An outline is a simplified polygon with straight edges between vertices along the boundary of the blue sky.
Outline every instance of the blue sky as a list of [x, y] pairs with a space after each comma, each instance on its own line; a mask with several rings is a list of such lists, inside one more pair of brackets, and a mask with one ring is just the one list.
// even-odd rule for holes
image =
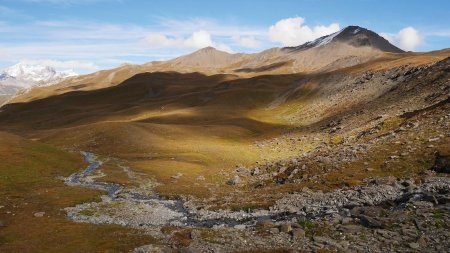
[[85, 73], [116, 66], [124, 62], [137, 63], [168, 59], [194, 51], [205, 46], [213, 46], [219, 49], [231, 52], [257, 52], [272, 47], [297, 45], [316, 38], [336, 31], [350, 25], [359, 25], [379, 33], [401, 48], [416, 51], [429, 51], [450, 47], [450, 1], [442, 0], [429, 1], [399, 0], [395, 1], [367, 0], [351, 1], [311, 0], [207, 1], [186, 1], [162, 0], [156, 1], [118, 0], [0, 0], [0, 69], [14, 64], [20, 61], [50, 65], [59, 69], [74, 69], [78, 72]]

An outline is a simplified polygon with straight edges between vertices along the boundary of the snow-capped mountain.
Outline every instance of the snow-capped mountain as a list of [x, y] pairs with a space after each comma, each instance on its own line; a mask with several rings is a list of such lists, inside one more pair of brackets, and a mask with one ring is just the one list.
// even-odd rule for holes
[[289, 47], [284, 49], [291, 50], [300, 51], [323, 46], [334, 42], [339, 43], [344, 43], [349, 44], [356, 47], [371, 47], [385, 52], [400, 53], [405, 52], [390, 43], [385, 39], [376, 33], [367, 29], [357, 26], [348, 26], [341, 30], [332, 34], [321, 37], [313, 41], [308, 42], [296, 47]]
[[28, 63], [19, 63], [7, 68], [0, 72], [0, 95], [12, 95], [16, 94], [19, 90], [29, 89], [35, 86], [44, 86], [53, 84], [65, 78], [70, 77], [78, 75], [71, 70], [57, 71], [53, 68], [48, 66], [27, 64]]

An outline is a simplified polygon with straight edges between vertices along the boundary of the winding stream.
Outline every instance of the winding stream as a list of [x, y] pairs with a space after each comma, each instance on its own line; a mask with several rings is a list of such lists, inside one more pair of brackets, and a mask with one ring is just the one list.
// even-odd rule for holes
[[[99, 189], [104, 191], [108, 194], [102, 196], [102, 202], [85, 203], [72, 207], [65, 208], [68, 213], [68, 217], [75, 221], [95, 223], [96, 224], [108, 223], [141, 228], [146, 227], [168, 225], [198, 227], [229, 226], [243, 225], [247, 226], [251, 226], [255, 224], [257, 219], [264, 218], [269, 218], [271, 213], [268, 211], [261, 211], [256, 213], [234, 212], [235, 218], [224, 217], [217, 212], [213, 212], [213, 218], [206, 217], [199, 212], [195, 212], [185, 207], [183, 200], [170, 200], [164, 199], [157, 195], [152, 189], [154, 185], [153, 181], [142, 182], [138, 175], [126, 167], [122, 167], [129, 177], [138, 180], [139, 186], [133, 187], [129, 186], [125, 187], [118, 184], [98, 181], [98, 178], [105, 176], [99, 169], [103, 163], [94, 154], [87, 152], [81, 152], [85, 160], [88, 164], [87, 168], [81, 172], [75, 173], [64, 179], [65, 183], [70, 186], [75, 186], [93, 189]], [[285, 216], [277, 214], [277, 220]], [[211, 216], [211, 211], [207, 213]]]

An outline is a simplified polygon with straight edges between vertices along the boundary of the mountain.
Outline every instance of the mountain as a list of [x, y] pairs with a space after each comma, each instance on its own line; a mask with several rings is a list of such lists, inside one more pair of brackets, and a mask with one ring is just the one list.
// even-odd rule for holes
[[251, 59], [243, 63], [240, 67], [249, 70], [258, 70], [273, 66], [283, 67], [291, 73], [304, 72], [311, 72], [330, 71], [352, 66], [380, 58], [392, 53], [404, 53], [404, 51], [396, 47], [374, 32], [358, 26], [349, 26], [335, 33], [321, 37], [313, 41], [305, 43], [296, 47], [289, 47], [269, 49], [256, 55]]
[[[0, 238], [8, 238], [7, 243], [0, 243], [0, 252], [62, 252], [70, 243], [76, 252], [106, 252], [113, 245], [110, 251], [161, 252], [175, 250], [191, 252], [315, 252], [321, 250], [351, 252], [402, 252], [421, 251], [442, 252], [450, 235], [449, 223], [450, 178], [448, 174], [450, 155], [450, 50], [418, 53], [398, 52], [371, 33], [356, 28], [346, 29], [302, 48], [272, 48], [257, 54], [229, 54], [209, 47], [173, 60], [136, 65], [125, 65], [87, 75], [68, 78], [53, 86], [35, 88], [0, 108], [0, 189], [3, 208], [0, 217]], [[117, 247], [128, 243], [123, 240], [110, 240], [119, 237], [136, 241], [136, 249]], [[102, 248], [94, 251], [83, 248], [85, 238]], [[152, 238], [140, 241], [129, 236], [150, 233]], [[47, 250], [54, 240], [62, 245], [55, 250]], [[110, 234], [100, 228], [123, 229]], [[47, 232], [46, 243], [42, 243], [42, 232]], [[22, 233], [32, 226], [32, 233]]]
[[332, 34], [321, 37], [313, 41], [305, 43], [299, 46], [295, 47], [290, 47], [284, 48], [285, 50], [300, 51], [327, 45], [327, 44], [338, 43], [343, 43], [357, 47], [370, 47], [384, 52], [399, 53], [403, 53], [404, 51], [393, 45], [388, 41], [376, 33], [365, 28], [357, 26], [349, 26], [341, 30]]
[[108, 87], [116, 85], [137, 74], [147, 72], [160, 72], [173, 71], [181, 73], [199, 72], [212, 75], [213, 74], [225, 73], [249, 77], [262, 74], [277, 74], [308, 73], [330, 71], [353, 66], [385, 57], [397, 57], [396, 54], [404, 54], [402, 51], [374, 32], [358, 26], [349, 26], [340, 31], [296, 47], [273, 48], [257, 53], [251, 54], [239, 53], [233, 54], [218, 50], [212, 47], [207, 47], [194, 52], [171, 60], [150, 62], [140, 65], [124, 65], [114, 69], [106, 70], [62, 81], [56, 86], [36, 88], [31, 92], [16, 97], [13, 102], [30, 101], [72, 91], [91, 90]]
[[217, 68], [223, 68], [240, 61], [248, 55], [244, 54], [232, 54], [222, 51], [216, 49], [212, 47], [207, 47], [185, 56], [179, 57], [175, 59], [168, 61], [171, 66], [178, 67], [194, 67]]
[[40, 65], [35, 65], [24, 63], [20, 63], [5, 69], [0, 73], [0, 95], [15, 95], [18, 91], [31, 88], [35, 86], [43, 86], [53, 84], [58, 82], [66, 78], [76, 76], [77, 74], [71, 70], [61, 71], [57, 71], [53, 68], [48, 66]]
[[57, 72], [54, 68], [48, 66], [38, 65], [33, 65], [25, 63], [19, 63], [15, 65], [5, 69], [0, 75], [0, 80], [5, 80], [11, 78], [29, 81], [36, 82], [49, 81], [51, 80], [64, 78], [77, 75], [76, 73], [71, 70], [61, 71]]

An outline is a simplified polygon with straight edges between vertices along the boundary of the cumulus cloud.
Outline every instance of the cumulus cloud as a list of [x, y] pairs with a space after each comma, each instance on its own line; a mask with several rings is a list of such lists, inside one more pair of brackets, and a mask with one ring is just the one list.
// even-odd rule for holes
[[297, 46], [309, 41], [311, 41], [323, 36], [339, 31], [340, 27], [338, 23], [333, 23], [327, 26], [321, 25], [313, 27], [312, 28], [304, 24], [305, 20], [301, 17], [296, 17], [294, 18], [289, 18], [280, 20], [269, 28], [268, 33], [270, 40], [281, 43], [284, 46]]
[[239, 36], [233, 36], [233, 40], [239, 45], [246, 48], [259, 48], [261, 47], [261, 43], [256, 39], [252, 36], [246, 36], [242, 37], [238, 35]]
[[70, 69], [73, 70], [90, 71], [94, 71], [99, 69], [99, 67], [93, 63], [92, 62], [82, 61], [73, 60], [67, 61], [62, 61], [47, 59], [35, 60], [31, 60], [25, 59], [27, 60], [22, 60], [21, 62], [32, 65], [40, 65], [49, 66], [54, 68], [58, 70], [66, 70]]
[[189, 37], [171, 37], [166, 35], [162, 33], [151, 33], [146, 36], [145, 40], [150, 46], [158, 48], [172, 47], [185, 48], [191, 48], [198, 49], [210, 46], [228, 52], [234, 52], [231, 48], [225, 44], [221, 43], [217, 43], [213, 41], [210, 33], [204, 30], [200, 30], [192, 33]]
[[206, 31], [195, 31], [190, 37], [183, 41], [183, 44], [188, 47], [195, 48], [201, 48], [211, 46], [215, 45], [214, 44], [211, 38], [211, 34]]
[[412, 27], [408, 27], [401, 29], [398, 33], [394, 34], [388, 33], [381, 33], [381, 35], [393, 44], [406, 51], [412, 51], [422, 44], [423, 44], [424, 40], [424, 38], [419, 32], [419, 31]]

